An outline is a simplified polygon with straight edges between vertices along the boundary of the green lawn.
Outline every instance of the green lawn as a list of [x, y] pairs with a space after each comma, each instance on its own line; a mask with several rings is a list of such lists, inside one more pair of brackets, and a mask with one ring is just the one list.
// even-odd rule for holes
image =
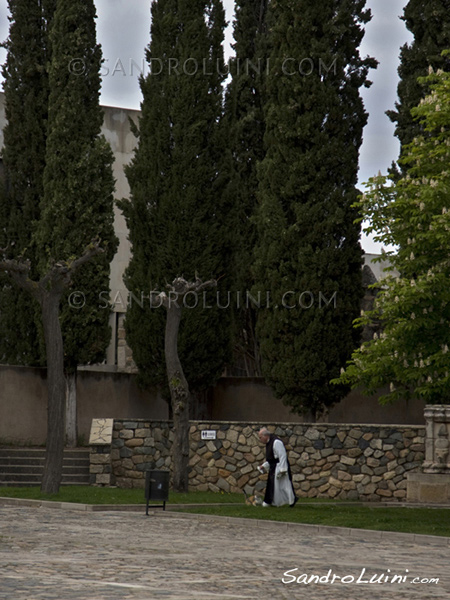
[[[244, 505], [244, 494], [235, 494], [204, 492], [191, 492], [187, 494], [169, 493], [169, 505], [184, 504], [206, 504], [210, 506], [200, 506], [178, 509], [184, 511], [214, 515], [262, 519], [290, 522], [315, 524], [432, 535], [450, 536], [450, 509], [434, 508], [412, 508], [395, 506], [389, 507], [372, 505], [368, 506], [357, 503], [334, 502], [323, 499], [317, 500], [301, 499], [294, 508], [287, 507], [273, 508], [256, 507]], [[93, 504], [145, 504], [144, 489], [125, 489], [82, 486], [62, 486], [58, 495], [42, 495], [38, 487], [0, 487], [0, 497], [10, 497]], [[218, 506], [223, 503], [232, 504], [228, 506]]]
[[445, 536], [450, 537], [450, 509], [397, 507], [355, 505], [340, 503], [323, 502], [311, 503], [304, 501], [299, 501], [295, 507], [268, 508], [247, 506], [221, 506], [201, 507], [189, 509], [179, 509], [185, 512], [260, 519], [356, 528], [365, 529]]
[[[61, 486], [58, 494], [48, 495], [42, 494], [39, 487], [0, 487], [0, 497], [9, 497], [66, 502], [93, 504], [146, 504], [144, 489], [126, 489], [86, 486]], [[174, 504], [244, 503], [244, 495], [240, 494], [204, 492], [191, 492], [187, 494], [169, 492], [169, 503]]]

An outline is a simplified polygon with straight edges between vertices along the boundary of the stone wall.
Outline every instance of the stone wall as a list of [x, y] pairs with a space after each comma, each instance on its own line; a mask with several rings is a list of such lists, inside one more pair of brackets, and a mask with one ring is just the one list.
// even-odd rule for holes
[[[301, 497], [327, 497], [349, 500], [379, 501], [384, 500], [400, 501], [406, 498], [407, 474], [418, 470], [424, 458], [425, 430], [424, 426], [330, 425], [290, 424], [283, 423], [269, 428], [282, 438], [288, 450], [296, 493]], [[256, 423], [191, 422], [190, 490], [251, 493], [264, 490], [266, 477], [259, 474], [256, 467], [264, 461], [264, 448], [260, 443], [256, 434], [262, 424]], [[170, 448], [173, 437], [171, 422], [136, 420], [132, 421], [114, 420], [110, 450], [111, 462], [111, 483], [121, 487], [144, 487], [145, 471], [149, 469], [170, 469]], [[215, 431], [216, 439], [201, 439], [204, 430]], [[94, 481], [100, 483], [99, 462], [96, 462]], [[96, 448], [97, 460], [101, 449]], [[103, 451], [108, 454], [108, 447]]]

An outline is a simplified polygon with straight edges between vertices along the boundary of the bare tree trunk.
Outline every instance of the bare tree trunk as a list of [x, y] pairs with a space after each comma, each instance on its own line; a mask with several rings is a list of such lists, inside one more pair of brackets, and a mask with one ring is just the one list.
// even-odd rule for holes
[[181, 303], [186, 294], [190, 292], [198, 293], [204, 288], [217, 285], [215, 280], [203, 282], [196, 275], [195, 282], [188, 282], [182, 277], [176, 278], [168, 288], [170, 292], [168, 296], [163, 292], [158, 295], [167, 311], [167, 315], [165, 335], [165, 353], [166, 367], [170, 392], [174, 426], [174, 441], [172, 447], [173, 487], [174, 491], [183, 492], [188, 492], [189, 474], [189, 417], [190, 393], [188, 383], [185, 377], [178, 354], [178, 334], [181, 317]]
[[51, 290], [43, 293], [41, 300], [44, 333], [46, 346], [47, 367], [48, 403], [48, 416], [47, 439], [43, 478], [41, 485], [41, 492], [49, 494], [58, 493], [62, 477], [64, 447], [65, 395], [65, 383], [63, 359], [64, 355], [62, 335], [59, 318], [59, 308], [61, 293]]
[[172, 447], [173, 485], [174, 492], [188, 492], [189, 440], [189, 406], [190, 394], [188, 384], [183, 372], [180, 360], [179, 361], [177, 343], [179, 326], [181, 318], [181, 308], [177, 303], [172, 301], [167, 307], [167, 315], [165, 335], [165, 359], [171, 398], [174, 426], [174, 441]]
[[60, 300], [64, 291], [70, 284], [74, 272], [95, 256], [104, 252], [100, 245], [100, 240], [92, 240], [81, 256], [68, 262], [62, 261], [52, 264], [46, 274], [38, 282], [29, 278], [31, 262], [5, 258], [8, 249], [0, 249], [0, 271], [8, 273], [14, 282], [38, 300], [41, 308], [46, 349], [47, 367], [48, 400], [47, 441], [44, 471], [41, 487], [41, 492], [50, 494], [57, 493], [61, 482], [64, 453], [66, 384], [64, 372], [64, 352], [62, 335], [59, 317]]
[[66, 446], [70, 448], [76, 448], [77, 446], [78, 433], [77, 426], [77, 373], [76, 369], [72, 372], [66, 372], [66, 419], [65, 430]]

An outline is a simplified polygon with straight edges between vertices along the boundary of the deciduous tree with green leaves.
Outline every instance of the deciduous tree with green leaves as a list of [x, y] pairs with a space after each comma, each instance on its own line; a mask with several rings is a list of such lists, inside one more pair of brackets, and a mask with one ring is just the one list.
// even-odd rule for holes
[[277, 396], [295, 412], [308, 414], [312, 419], [325, 408], [343, 397], [347, 389], [330, 386], [329, 381], [347, 361], [359, 340], [351, 324], [358, 313], [362, 293], [360, 231], [359, 225], [354, 223], [357, 213], [352, 207], [357, 197], [356, 189], [359, 149], [367, 117], [360, 94], [360, 87], [369, 85], [367, 78], [369, 68], [376, 64], [372, 58], [361, 58], [359, 48], [370, 13], [363, 0], [343, 2], [330, 1], [311, 3], [272, 1], [269, 6], [270, 48], [270, 71], [266, 78], [265, 133], [266, 155], [259, 168], [259, 207], [257, 218], [259, 236], [255, 265], [258, 290], [271, 292], [272, 303], [269, 309], [258, 311], [258, 335], [262, 354], [263, 374]]
[[359, 201], [358, 207], [363, 218], [370, 222], [365, 232], [373, 234], [376, 241], [399, 248], [384, 253], [400, 275], [389, 274], [377, 284], [381, 287], [374, 309], [361, 317], [356, 324], [370, 323], [377, 319], [382, 321], [383, 331], [379, 337], [365, 343], [353, 353], [352, 359], [338, 381], [362, 387], [369, 393], [373, 393], [386, 383], [391, 389], [381, 400], [387, 401], [414, 395], [434, 404], [450, 403], [450, 294], [449, 290], [450, 262], [450, 72], [437, 71], [420, 81], [432, 91], [412, 112], [414, 117], [420, 121], [423, 133], [405, 147], [401, 163], [407, 173], [399, 179], [379, 175], [371, 179], [369, 189]]

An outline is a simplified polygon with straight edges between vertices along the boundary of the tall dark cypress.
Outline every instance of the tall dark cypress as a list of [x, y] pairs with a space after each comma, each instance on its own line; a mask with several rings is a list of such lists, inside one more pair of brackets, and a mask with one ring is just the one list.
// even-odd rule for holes
[[[219, 125], [223, 101], [222, 84], [226, 74], [223, 62], [222, 40], [225, 23], [221, 0], [158, 0], [152, 4], [151, 41], [147, 51], [147, 59], [152, 70], [141, 82], [143, 100], [138, 128], [138, 146], [127, 173], [131, 191], [131, 199], [120, 203], [126, 217], [132, 249], [132, 257], [124, 279], [134, 298], [128, 307], [126, 319], [127, 340], [131, 347], [142, 385], [167, 386], [164, 350], [165, 309], [151, 306], [147, 298], [151, 290], [163, 290], [166, 283], [181, 275], [191, 281], [197, 275], [205, 280], [213, 278], [219, 280], [218, 292], [222, 294], [221, 304], [225, 305], [230, 269], [231, 245], [229, 241], [228, 212], [224, 206], [222, 164], [225, 140]], [[229, 311], [218, 308], [214, 291], [205, 297], [187, 299], [179, 335], [179, 351], [182, 365], [191, 391], [199, 394], [219, 376], [229, 355]]]
[[[98, 293], [109, 288], [109, 265], [117, 245], [113, 229], [113, 199], [112, 154], [106, 143], [99, 138], [103, 115], [99, 105], [101, 50], [95, 39], [95, 9], [92, 2], [38, 2], [10, 0], [11, 26], [6, 47], [9, 53], [3, 70], [7, 120], [3, 154], [6, 188], [0, 198], [0, 209], [2, 216], [1, 247], [8, 246], [8, 257], [30, 259], [32, 266], [31, 276], [37, 277], [48, 265], [49, 260], [56, 260], [75, 255], [97, 234], [108, 244], [107, 252], [77, 275], [74, 285], [87, 296], [84, 310], [72, 310], [67, 301], [63, 301], [62, 323], [65, 336], [66, 369], [73, 373], [78, 365], [102, 361], [110, 338], [108, 311], [99, 307]], [[45, 363], [39, 309], [36, 302], [28, 295], [8, 284], [1, 292], [0, 355], [5, 362], [29, 365]]]
[[[101, 47], [96, 43], [95, 8], [93, 0], [58, 0], [49, 39], [52, 55], [49, 71], [48, 134], [45, 152], [44, 190], [41, 202], [41, 213], [36, 236], [40, 252], [41, 269], [45, 270], [52, 261], [79, 256], [92, 239], [99, 238], [105, 252], [74, 275], [71, 288], [64, 295], [61, 306], [61, 322], [64, 344], [66, 374], [72, 395], [69, 405], [75, 407], [77, 365], [102, 362], [110, 341], [109, 312], [99, 301], [99, 293], [109, 289], [110, 263], [117, 247], [117, 239], [114, 232], [114, 181], [112, 172], [113, 152], [100, 132], [103, 120], [103, 112], [99, 104], [100, 86]], [[69, 300], [73, 290], [82, 292], [85, 305], [75, 309]], [[70, 433], [71, 445], [76, 445], [76, 431]], [[74, 413], [69, 420], [76, 424]]]
[[[36, 58], [25, 53], [25, 43], [35, 43], [23, 11], [23, 3], [15, 3], [8, 50], [8, 66], [6, 70], [8, 133], [5, 142], [7, 184], [2, 214], [10, 207], [13, 218], [5, 236], [17, 253], [12, 256], [3, 251], [0, 266], [20, 288], [22, 296], [27, 292], [39, 305], [46, 352], [48, 399], [48, 420], [46, 453], [42, 489], [46, 493], [58, 492], [61, 479], [63, 459], [66, 385], [63, 369], [75, 371], [77, 363], [99, 360], [103, 355], [109, 340], [108, 315], [98, 304], [99, 293], [108, 287], [109, 265], [116, 243], [113, 227], [113, 200], [112, 153], [105, 140], [99, 136], [102, 118], [99, 102], [101, 52], [95, 41], [95, 13], [93, 1], [71, 2], [60, 0], [53, 2], [26, 3], [43, 32], [36, 47]], [[85, 294], [87, 302], [83, 310], [74, 312], [63, 298], [71, 284]], [[24, 131], [19, 120], [17, 90], [23, 91], [27, 105], [22, 117], [36, 139], [33, 144], [21, 143]], [[31, 321], [32, 315], [23, 315], [24, 320]], [[96, 261], [86, 266], [96, 256]], [[33, 100], [37, 106], [33, 112]]]
[[228, 159], [228, 167], [230, 175], [227, 191], [235, 218], [233, 283], [237, 298], [242, 298], [242, 305], [238, 307], [235, 301], [235, 341], [232, 372], [242, 375], [260, 375], [259, 352], [255, 329], [255, 303], [246, 301], [246, 292], [252, 290], [253, 278], [251, 269], [253, 253], [257, 235], [254, 219], [257, 203], [256, 194], [258, 185], [257, 166], [264, 156], [264, 129], [263, 100], [264, 80], [267, 67], [267, 46], [268, 40], [266, 23], [268, 0], [237, 0], [235, 8], [234, 35], [235, 56], [230, 62], [231, 80], [227, 88], [225, 108], [225, 123], [229, 144]]
[[[404, 44], [401, 49], [398, 72], [400, 79], [397, 90], [399, 100], [395, 106], [396, 110], [387, 111], [387, 115], [396, 125], [395, 134], [401, 143], [400, 154], [403, 155], [403, 147], [412, 142], [414, 138], [423, 133], [423, 125], [411, 115], [411, 111], [430, 90], [425, 84], [418, 81], [418, 77], [425, 77], [428, 73], [429, 67], [438, 70], [450, 71], [450, 57], [440, 55], [443, 50], [450, 48], [450, 0], [410, 0], [406, 6], [402, 17], [408, 30], [413, 34], [414, 38], [410, 44]], [[405, 172], [406, 165], [399, 167]]]
[[266, 154], [260, 166], [258, 226], [259, 237], [255, 266], [259, 290], [271, 292], [271, 308], [258, 311], [258, 332], [263, 362], [263, 373], [277, 396], [298, 413], [304, 412], [313, 418], [326, 407], [339, 400], [347, 390], [329, 385], [330, 378], [338, 375], [356, 344], [358, 335], [351, 323], [358, 314], [361, 295], [361, 266], [360, 227], [353, 222], [357, 216], [352, 206], [359, 194], [356, 188], [359, 150], [367, 117], [360, 95], [360, 87], [367, 84], [368, 69], [376, 64], [371, 58], [361, 59], [358, 49], [363, 36], [363, 25], [370, 20], [370, 11], [364, 10], [365, 0], [329, 0], [320, 3], [282, 2], [273, 0], [268, 7], [271, 36], [270, 71], [267, 80], [265, 112], [266, 128], [265, 138]]
[[[8, 0], [11, 24], [8, 39], [5, 44], [7, 56], [3, 69], [6, 125], [4, 129], [4, 146], [2, 152], [4, 172], [3, 188], [0, 194], [0, 247], [8, 249], [6, 255], [10, 258], [21, 258], [32, 261], [32, 275], [37, 275], [37, 250], [33, 235], [40, 212], [40, 202], [43, 192], [43, 177], [47, 131], [48, 105], [48, 80], [47, 67], [50, 56], [48, 40], [49, 29], [54, 9], [54, 1], [20, 0]], [[2, 278], [0, 289], [0, 360], [9, 364], [28, 365], [42, 365], [45, 361], [40, 324], [39, 308], [35, 300], [12, 285], [8, 279]]]

